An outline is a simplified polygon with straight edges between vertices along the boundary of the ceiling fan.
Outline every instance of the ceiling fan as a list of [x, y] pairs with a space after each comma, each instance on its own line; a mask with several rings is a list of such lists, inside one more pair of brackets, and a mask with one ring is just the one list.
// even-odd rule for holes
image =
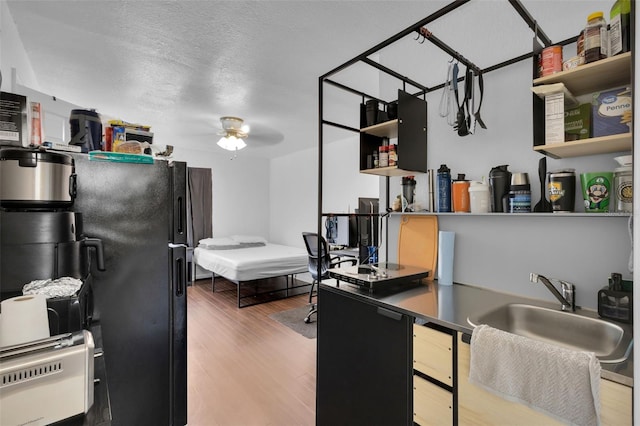
[[222, 128], [218, 134], [223, 137], [217, 142], [217, 145], [227, 150], [232, 151], [243, 149], [246, 145], [244, 139], [248, 137], [250, 131], [250, 127], [244, 123], [243, 119], [237, 117], [227, 116], [220, 117]]

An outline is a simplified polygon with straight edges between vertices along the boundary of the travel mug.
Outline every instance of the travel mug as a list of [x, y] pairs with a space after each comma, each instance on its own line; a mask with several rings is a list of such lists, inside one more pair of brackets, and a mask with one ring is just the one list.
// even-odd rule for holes
[[491, 212], [508, 212], [508, 195], [510, 187], [511, 174], [508, 170], [508, 165], [500, 165], [491, 169], [489, 175], [489, 179], [491, 202]]
[[509, 213], [526, 213], [531, 212], [531, 194], [528, 173], [513, 173], [511, 176], [511, 183], [509, 193]]
[[576, 182], [575, 171], [574, 169], [565, 169], [552, 172], [549, 173], [549, 182], [548, 184], [549, 196], [553, 212], [573, 212], [575, 203]]

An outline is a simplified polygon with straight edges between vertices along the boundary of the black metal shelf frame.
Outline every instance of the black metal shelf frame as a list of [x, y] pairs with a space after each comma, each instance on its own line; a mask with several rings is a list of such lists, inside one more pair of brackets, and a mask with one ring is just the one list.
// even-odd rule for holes
[[[342, 124], [324, 120], [323, 115], [323, 95], [324, 84], [330, 85], [363, 98], [374, 99], [385, 104], [388, 102], [330, 79], [330, 77], [359, 62], [369, 65], [401, 81], [405, 92], [407, 84], [419, 90], [413, 95], [418, 96], [443, 88], [445, 83], [432, 87], [428, 87], [370, 59], [369, 56], [394, 43], [413, 32], [417, 32], [418, 36], [436, 46], [464, 65], [474, 70], [477, 74], [491, 72], [533, 57], [540, 51], [533, 51], [483, 69], [480, 68], [427, 30], [425, 26], [457, 9], [472, 0], [455, 0], [418, 22], [410, 26], [396, 34], [319, 77], [319, 106], [318, 181], [317, 234], [321, 236], [322, 228], [322, 217], [329, 215], [323, 212], [322, 206], [323, 184], [323, 126], [327, 125], [358, 133], [361, 130]], [[534, 40], [540, 40], [545, 48], [553, 44], [531, 15], [519, 0], [507, 0], [533, 32]], [[555, 44], [565, 45], [576, 41], [577, 36]], [[389, 177], [386, 177], [386, 197], [388, 203], [389, 183]], [[384, 240], [388, 241], [388, 230]], [[465, 79], [460, 76], [459, 81]]]

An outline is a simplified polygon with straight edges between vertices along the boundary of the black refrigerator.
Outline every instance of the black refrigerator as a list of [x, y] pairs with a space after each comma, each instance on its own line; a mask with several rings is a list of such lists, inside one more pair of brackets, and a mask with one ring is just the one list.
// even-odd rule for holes
[[113, 425], [187, 425], [187, 318], [186, 289], [187, 281], [186, 248], [187, 238], [186, 225], [186, 162], [157, 161], [153, 164], [142, 164], [90, 161], [87, 154], [73, 154], [77, 179], [77, 194], [73, 209], [82, 215], [83, 233], [103, 240], [105, 272], [92, 267], [94, 302], [93, 321], [101, 326]]

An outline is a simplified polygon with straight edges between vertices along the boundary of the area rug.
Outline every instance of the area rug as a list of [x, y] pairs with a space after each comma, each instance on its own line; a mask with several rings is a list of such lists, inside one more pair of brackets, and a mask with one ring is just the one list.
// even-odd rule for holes
[[308, 324], [304, 322], [304, 319], [307, 315], [309, 311], [309, 306], [306, 305], [301, 307], [275, 313], [268, 316], [307, 338], [312, 339], [317, 338], [316, 315], [315, 313], [312, 317], [312, 322]]

